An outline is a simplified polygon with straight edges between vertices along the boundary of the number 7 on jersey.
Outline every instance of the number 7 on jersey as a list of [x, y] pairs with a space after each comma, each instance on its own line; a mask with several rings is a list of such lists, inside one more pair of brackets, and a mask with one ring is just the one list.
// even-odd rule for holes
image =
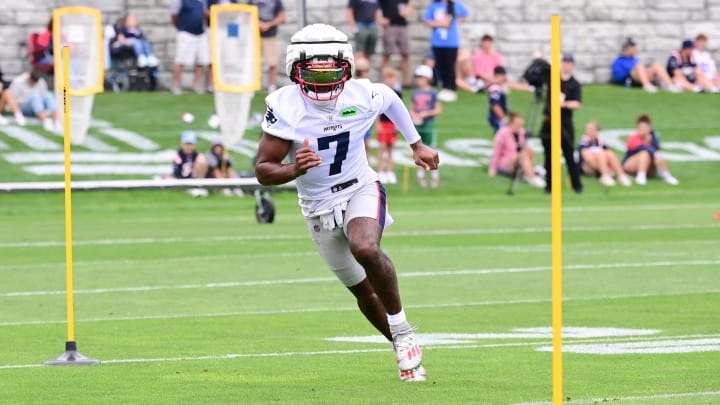
[[322, 137], [317, 139], [319, 151], [329, 149], [331, 143], [336, 142], [336, 150], [333, 162], [330, 166], [329, 175], [332, 176], [341, 173], [343, 161], [347, 158], [349, 143], [349, 137], [350, 131], [344, 132], [329, 136]]

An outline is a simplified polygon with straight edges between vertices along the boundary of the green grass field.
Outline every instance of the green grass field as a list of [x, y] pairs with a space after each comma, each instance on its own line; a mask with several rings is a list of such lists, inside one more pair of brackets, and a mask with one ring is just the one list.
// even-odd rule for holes
[[[61, 193], [0, 194], [0, 354], [0, 404], [494, 404], [547, 403], [551, 397], [550, 198], [524, 185], [516, 197], [506, 197], [507, 180], [487, 178], [482, 155], [452, 151], [452, 139], [489, 139], [485, 97], [464, 95], [460, 103], [449, 105], [439, 122], [441, 150], [482, 163], [473, 167], [443, 167], [443, 186], [436, 190], [388, 186], [390, 210], [396, 222], [386, 233], [382, 245], [395, 261], [406, 312], [425, 342], [426, 383], [402, 384], [398, 379], [390, 344], [375, 342], [376, 333], [355, 308], [351, 295], [335, 280], [316, 253], [292, 193], [274, 194], [278, 212], [274, 225], [256, 224], [253, 199], [217, 196], [196, 200], [179, 191], [80, 192], [73, 195], [77, 339], [81, 353], [104, 361], [98, 366], [62, 368], [39, 365], [61, 354], [66, 337], [63, 197]], [[584, 195], [564, 189], [564, 324], [570, 328], [565, 339], [565, 395], [570, 403], [673, 404], [720, 404], [720, 222], [712, 218], [720, 209], [719, 160], [671, 161], [670, 167], [682, 184], [675, 188], [653, 180], [645, 187], [603, 189], [588, 178]], [[709, 95], [652, 95], [617, 88], [588, 87], [577, 126], [594, 117], [606, 128], [632, 128], [634, 114], [650, 112], [670, 151], [689, 156], [697, 150], [678, 143], [690, 142], [711, 152], [720, 128], [717, 119], [720, 98]], [[200, 119], [211, 111], [211, 98], [162, 94], [106, 94], [96, 99], [95, 117], [145, 135], [165, 148], [175, 148], [181, 129], [180, 112], [191, 111]], [[1, 133], [0, 138], [9, 148], [0, 152], [0, 181], [59, 180], [59, 176], [35, 176], [1, 158], [5, 154], [31, 150]], [[519, 111], [527, 110], [529, 96], [514, 93], [511, 101]], [[249, 159], [237, 155], [239, 168], [249, 168]]]

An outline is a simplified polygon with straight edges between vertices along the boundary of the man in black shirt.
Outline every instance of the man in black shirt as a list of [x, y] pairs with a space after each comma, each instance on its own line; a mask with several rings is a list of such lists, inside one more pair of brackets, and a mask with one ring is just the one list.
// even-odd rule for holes
[[[573, 77], [574, 63], [574, 57], [570, 54], [563, 54], [560, 72], [561, 76], [561, 146], [571, 180], [573, 189], [577, 194], [582, 193], [583, 187], [580, 178], [580, 174], [574, 158], [574, 144], [575, 134], [573, 118], [573, 112], [581, 107], [581, 84]], [[544, 121], [540, 133], [544, 150], [544, 162], [546, 173], [546, 192], [551, 192], [551, 140], [550, 93], [548, 89], [546, 103], [544, 111]]]
[[407, 25], [408, 25], [407, 17], [412, 9], [412, 4], [410, 0], [378, 0], [382, 13], [381, 25], [383, 26], [383, 70], [390, 65], [390, 58], [392, 54], [399, 52], [401, 56], [401, 67], [403, 83], [403, 87], [411, 87], [412, 83], [412, 77], [410, 74], [410, 64], [409, 60], [410, 48], [410, 44]]

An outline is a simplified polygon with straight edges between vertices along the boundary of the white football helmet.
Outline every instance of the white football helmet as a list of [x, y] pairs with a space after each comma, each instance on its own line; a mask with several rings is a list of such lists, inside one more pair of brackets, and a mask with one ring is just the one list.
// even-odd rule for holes
[[347, 35], [332, 26], [324, 24], [314, 24], [306, 26], [292, 36], [286, 52], [286, 71], [291, 80], [299, 85], [304, 95], [314, 101], [329, 101], [338, 97], [342, 91], [345, 83], [354, 73], [354, 59], [352, 47], [349, 43]]

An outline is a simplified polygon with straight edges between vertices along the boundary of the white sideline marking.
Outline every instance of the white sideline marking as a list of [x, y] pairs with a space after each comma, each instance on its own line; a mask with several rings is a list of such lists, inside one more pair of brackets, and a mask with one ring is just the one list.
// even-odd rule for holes
[[0, 127], [0, 132], [4, 133], [8, 136], [24, 144], [32, 149], [39, 150], [62, 150], [60, 144], [54, 142], [39, 134], [21, 127], [9, 125]]
[[[203, 243], [217, 242], [255, 240], [306, 239], [308, 235], [302, 234], [233, 235], [229, 236], [206, 237], [138, 238], [85, 240], [73, 241], [73, 246], [115, 245], [120, 244]], [[383, 235], [384, 238], [393, 237], [463, 235], [479, 235], [525, 233], [545, 233], [551, 231], [551, 227], [546, 226], [540, 227], [512, 228], [445, 229], [418, 231], [407, 231], [389, 232]], [[646, 231], [667, 230], [720, 228], [720, 224], [708, 223], [710, 224], [671, 224], [649, 225], [611, 226], [563, 226], [564, 231], [590, 232], [601, 231]], [[39, 247], [65, 246], [65, 241], [35, 241], [33, 242], [6, 242], [0, 243], [0, 248]], [[73, 174], [79, 166], [81, 171], [90, 170], [100, 166], [85, 165], [72, 165]], [[169, 170], [167, 165], [161, 166], [143, 166], [146, 168], [155, 167], [154, 173], [163, 173]], [[118, 167], [124, 169], [141, 168], [141, 166], [118, 166], [108, 165], [108, 171]], [[61, 172], [52, 174], [63, 174]], [[149, 170], [146, 174], [151, 174]]]
[[[449, 210], [391, 210], [391, 214], [398, 217], [405, 216], [449, 215], [467, 215], [504, 214], [513, 215], [521, 213], [526, 214], [550, 213], [552, 209], [543, 207], [529, 208], [488, 208]], [[676, 204], [654, 205], [647, 206], [639, 205], [597, 206], [579, 206], [563, 207], [563, 213], [604, 212], [631, 211], [664, 211], [678, 209], [715, 209], [719, 206], [716, 204]]]
[[[715, 351], [720, 351], [720, 339], [668, 339], [664, 340], [647, 342], [631, 342], [613, 343], [570, 345], [564, 345], [562, 351], [568, 353], [605, 355], [622, 354], [665, 354], [688, 353]], [[548, 352], [552, 352], [554, 347], [541, 347], [536, 349], [537, 351]]]
[[[659, 394], [638, 396], [616, 396], [604, 398], [598, 398], [580, 399], [574, 398], [567, 403], [576, 404], [590, 404], [614, 402], [632, 401], [645, 400], [666, 399], [686, 398], [708, 396], [716, 396], [720, 395], [720, 391], [705, 391], [703, 392], [696, 392], [674, 393]], [[517, 403], [513, 405], [552, 405], [552, 401], [541, 401], [537, 402], [529, 402]]]
[[4, 142], [0, 140], [0, 150], [7, 150], [9, 149], [9, 145], [8, 145]]
[[[71, 167], [71, 173], [75, 175], [94, 175], [98, 174], [119, 175], [145, 175], [168, 174], [171, 169], [170, 163], [162, 165], [139, 165], [135, 164], [131, 165], [103, 165], [73, 164]], [[23, 170], [36, 175], [59, 175], [64, 174], [64, 166], [59, 164], [57, 165], [32, 165], [23, 167]]]
[[123, 142], [139, 150], [148, 151], [154, 150], [159, 148], [159, 145], [150, 139], [142, 136], [137, 133], [125, 129], [117, 128], [101, 128], [100, 132], [119, 141]]
[[[169, 166], [175, 153], [172, 149], [160, 152], [150, 153], [110, 153], [88, 152], [71, 152], [71, 158], [72, 164], [79, 163], [165, 163]], [[64, 154], [61, 152], [17, 152], [15, 153], [7, 153], [3, 155], [8, 162], [16, 164], [33, 163], [64, 163]]]
[[[214, 282], [202, 284], [162, 285], [105, 288], [82, 290], [75, 290], [75, 294], [98, 294], [124, 292], [142, 292], [162, 290], [185, 289], [222, 288], [268, 285], [284, 285], [331, 282], [336, 281], [336, 277], [316, 277], [313, 278], [279, 279], [226, 282]], [[538, 272], [551, 270], [552, 266], [536, 266], [530, 267], [480, 269], [470, 269], [435, 271], [427, 271], [398, 273], [398, 277], [406, 278], [444, 276], [474, 275], [518, 273]], [[720, 264], [720, 260], [696, 260], [694, 261], [666, 261], [596, 264], [588, 264], [568, 265], [563, 267], [564, 270], [603, 269], [624, 268], [683, 266], [700, 266]], [[0, 297], [61, 295], [65, 294], [66, 290], [50, 290], [48, 291], [25, 291], [0, 293]]]
[[[356, 306], [351, 307], [330, 307], [287, 309], [253, 310], [217, 313], [183, 314], [173, 314], [115, 317], [78, 319], [78, 321], [85, 322], [138, 321], [195, 318], [233, 317], [238, 316], [269, 315], [274, 315], [302, 313], [358, 311]], [[455, 303], [423, 304], [409, 304], [404, 306], [411, 309], [424, 309], [455, 308], [481, 306], [510, 305], [535, 304], [552, 302], [550, 298], [539, 298], [535, 299], [502, 300]], [[563, 297], [563, 302], [627, 299], [698, 295], [715, 294], [720, 294], [720, 290], [708, 290], [704, 291], [672, 292], [668, 293], [648, 293], [621, 295], [582, 297]], [[66, 320], [41, 320], [0, 322], [0, 326], [23, 326], [57, 324], [65, 324]]]

